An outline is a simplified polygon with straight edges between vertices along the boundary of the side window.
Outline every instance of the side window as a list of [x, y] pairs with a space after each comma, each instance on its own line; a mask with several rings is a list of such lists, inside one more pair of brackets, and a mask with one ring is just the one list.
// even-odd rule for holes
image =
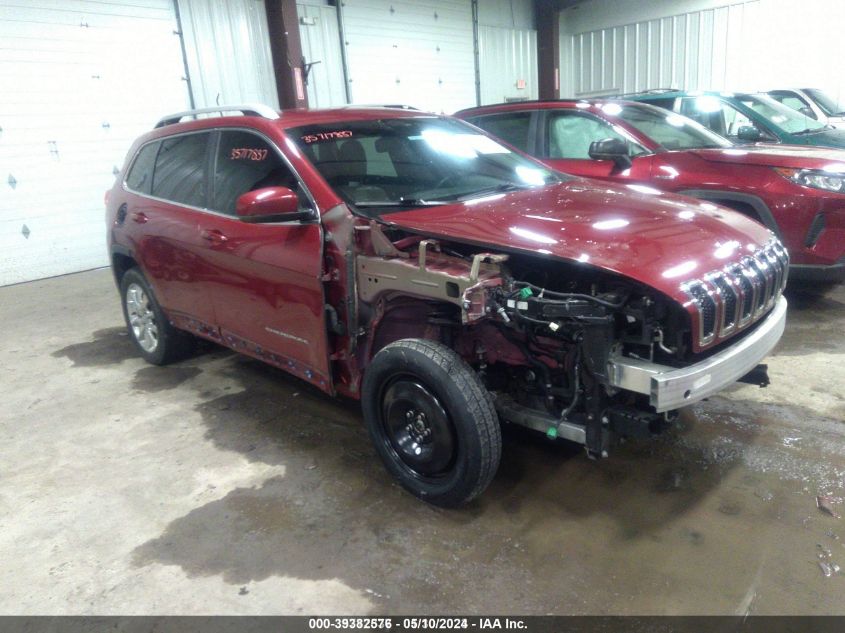
[[152, 195], [161, 198], [183, 204], [202, 208], [206, 207], [206, 180], [205, 176], [207, 159], [206, 151], [210, 133], [195, 133], [168, 138], [163, 140], [156, 158], [152, 184]]
[[724, 115], [722, 111], [723, 105], [719, 99], [713, 96], [703, 96], [701, 97], [686, 97], [681, 99], [680, 113], [690, 118], [705, 127], [723, 136], [727, 135]]
[[815, 113], [810, 106], [808, 102], [801, 98], [798, 94], [786, 91], [774, 91], [769, 93], [772, 98], [786, 106], [813, 118], [817, 118]]
[[298, 182], [294, 175], [271, 145], [261, 137], [248, 131], [222, 131], [214, 162], [213, 199], [209, 207], [213, 210], [235, 216], [237, 198], [247, 192], [268, 187], [279, 186], [297, 190]]
[[547, 126], [549, 158], [558, 159], [577, 159], [590, 160], [589, 149], [592, 142], [608, 139], [619, 139], [629, 144], [629, 148], [632, 155], [640, 153], [645, 150], [613, 129], [611, 125], [592, 116], [575, 112], [557, 111], [549, 114]]
[[512, 112], [508, 113], [493, 115], [470, 119], [470, 122], [518, 149], [528, 153], [529, 148], [531, 112]]
[[758, 127], [748, 117], [734, 107], [714, 96], [684, 97], [681, 104], [681, 114], [689, 117], [720, 135], [736, 138], [740, 127], [747, 126]]
[[159, 142], [153, 142], [142, 147], [135, 157], [126, 177], [126, 185], [131, 191], [150, 195], [152, 186], [154, 164], [159, 146]]
[[723, 103], [721, 110], [725, 124], [725, 134], [730, 137], [736, 137], [739, 132], [739, 128], [748, 126], [757, 127], [751, 119], [741, 112], [729, 105]]

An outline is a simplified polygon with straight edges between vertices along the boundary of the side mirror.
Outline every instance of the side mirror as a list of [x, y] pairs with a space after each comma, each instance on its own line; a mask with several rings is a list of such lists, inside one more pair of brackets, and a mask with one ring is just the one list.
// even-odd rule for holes
[[313, 219], [313, 210], [300, 210], [297, 194], [287, 187], [266, 187], [242, 194], [236, 201], [236, 214], [242, 222], [257, 223], [282, 222]]
[[747, 126], [739, 126], [737, 133], [737, 138], [742, 141], [755, 142], [761, 140], [762, 136], [760, 130], [753, 126], [745, 125]]
[[590, 144], [589, 153], [590, 158], [596, 160], [611, 160], [620, 170], [629, 169], [632, 165], [628, 144], [623, 140], [614, 138], [602, 139], [604, 140], [595, 141]]

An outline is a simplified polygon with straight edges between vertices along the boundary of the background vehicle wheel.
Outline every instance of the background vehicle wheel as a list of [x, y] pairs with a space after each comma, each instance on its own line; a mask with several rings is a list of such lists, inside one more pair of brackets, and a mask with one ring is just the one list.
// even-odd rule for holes
[[377, 451], [388, 469], [406, 489], [427, 502], [444, 507], [454, 507], [474, 499], [486, 489], [498, 468], [501, 452], [501, 430], [495, 410], [486, 390], [473, 370], [451, 349], [439, 343], [418, 339], [406, 339], [392, 343], [379, 351], [366, 371], [362, 388], [362, 405], [365, 421]]
[[162, 311], [148, 283], [138, 268], [132, 268], [123, 275], [120, 286], [123, 311], [129, 334], [141, 355], [147, 362], [157, 365], [164, 365], [184, 357], [192, 350], [194, 341], [191, 335], [175, 328], [171, 325]]

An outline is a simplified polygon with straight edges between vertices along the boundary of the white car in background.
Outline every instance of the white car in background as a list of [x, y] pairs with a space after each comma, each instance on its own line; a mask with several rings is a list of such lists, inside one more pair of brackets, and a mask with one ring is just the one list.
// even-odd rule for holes
[[785, 105], [819, 121], [838, 128], [845, 128], [845, 104], [818, 89], [810, 88], [800, 89], [781, 89], [768, 91], [769, 96]]

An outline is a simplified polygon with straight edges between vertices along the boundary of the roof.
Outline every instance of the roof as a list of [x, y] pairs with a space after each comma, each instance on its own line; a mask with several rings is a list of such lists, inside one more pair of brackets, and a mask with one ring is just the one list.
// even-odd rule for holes
[[278, 122], [283, 128], [290, 128], [304, 125], [348, 121], [370, 120], [400, 118], [430, 117], [439, 115], [418, 110], [404, 108], [384, 106], [347, 106], [323, 109], [303, 109], [281, 110]]
[[[212, 127], [222, 121], [231, 122], [242, 122], [246, 119], [258, 119], [287, 128], [305, 125], [360, 120], [372, 120], [390, 118], [403, 118], [436, 115], [404, 106], [349, 106], [321, 109], [293, 109], [277, 111], [262, 105], [240, 105], [206, 108], [176, 113], [163, 117], [156, 126], [156, 130], [165, 128], [170, 132], [179, 130], [183, 128]], [[203, 114], [203, 118], [196, 117]]]
[[[625, 100], [601, 98], [602, 99], [568, 99], [509, 102], [469, 108], [457, 112], [453, 115], [460, 118], [480, 115], [512, 111], [533, 110], [563, 108], [575, 108], [594, 109], [610, 103], [625, 103]], [[629, 102], [630, 105], [642, 105], [635, 102]]]
[[684, 90], [680, 89], [662, 90], [650, 90], [634, 93], [629, 93], [621, 95], [617, 98], [639, 101], [643, 100], [692, 96], [719, 96], [727, 98], [731, 98], [756, 93], [747, 91], [707, 90]]

